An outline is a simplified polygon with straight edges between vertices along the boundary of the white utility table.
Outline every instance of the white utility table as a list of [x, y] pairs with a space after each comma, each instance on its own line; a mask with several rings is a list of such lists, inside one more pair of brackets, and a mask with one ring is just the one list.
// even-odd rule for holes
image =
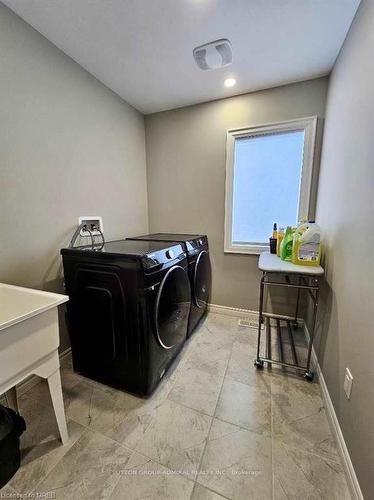
[[[320, 278], [324, 273], [322, 266], [307, 266], [297, 265], [290, 262], [281, 260], [277, 255], [264, 252], [260, 254], [258, 266], [262, 273], [260, 288], [259, 320], [258, 335], [257, 356], [255, 362], [255, 366], [260, 369], [264, 367], [264, 362], [268, 362], [269, 366], [273, 363], [303, 371], [306, 379], [312, 382], [313, 378], [313, 374], [310, 369], [311, 353], [313, 342], [315, 329], [319, 295], [320, 282]], [[305, 367], [299, 364], [299, 363], [292, 330], [298, 328], [298, 314], [300, 295], [300, 290], [306, 290], [309, 294], [312, 300], [314, 306], [312, 323], [308, 348], [307, 359]], [[264, 299], [264, 290], [269, 287], [278, 287], [293, 288], [297, 289], [297, 295], [295, 316], [293, 322], [288, 318], [283, 318], [278, 315], [267, 313], [263, 311]], [[287, 326], [288, 337], [293, 360], [292, 364], [284, 361], [283, 341], [281, 325], [281, 321], [285, 322]], [[270, 322], [271, 318], [276, 323], [279, 352], [279, 359], [274, 359], [271, 354], [271, 329]], [[264, 358], [260, 356], [261, 333], [262, 331], [261, 326], [266, 320], [266, 354]]]
[[36, 375], [48, 380], [51, 397], [62, 442], [67, 443], [68, 437], [61, 384], [58, 350], [59, 345], [58, 306], [69, 300], [67, 296], [58, 294], [9, 285], [0, 283], [0, 395], [6, 393], [9, 405], [18, 411], [16, 385], [29, 376]]

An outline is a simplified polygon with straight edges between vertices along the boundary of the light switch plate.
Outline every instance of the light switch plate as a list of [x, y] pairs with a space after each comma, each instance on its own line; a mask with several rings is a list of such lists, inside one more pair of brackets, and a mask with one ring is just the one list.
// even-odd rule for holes
[[353, 381], [353, 377], [349, 369], [347, 367], [345, 371], [344, 384], [344, 389], [347, 399], [350, 399], [351, 395]]
[[[103, 224], [102, 217], [100, 216], [80, 216], [78, 220], [80, 226], [83, 223], [87, 225], [87, 227], [91, 230], [92, 234], [92, 236], [98, 236], [100, 235], [99, 231], [95, 230], [90, 229], [94, 226], [98, 227], [101, 232], [103, 232]], [[85, 237], [90, 237], [90, 233], [89, 232], [84, 230], [85, 229], [81, 229], [80, 234], [80, 236]]]

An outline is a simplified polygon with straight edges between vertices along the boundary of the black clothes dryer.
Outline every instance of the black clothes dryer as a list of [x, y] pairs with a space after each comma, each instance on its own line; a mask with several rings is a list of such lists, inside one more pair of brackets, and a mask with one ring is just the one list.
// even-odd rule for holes
[[156, 234], [144, 235], [126, 239], [129, 240], [160, 241], [172, 243], [177, 242], [183, 244], [183, 248], [187, 255], [192, 296], [191, 308], [188, 327], [188, 334], [190, 336], [200, 321], [206, 314], [211, 292], [211, 265], [209, 255], [209, 250], [208, 239], [206, 235], [167, 233], [154, 233]]
[[118, 240], [107, 242], [92, 249], [91, 245], [82, 247], [62, 249], [66, 290], [70, 298], [67, 308], [68, 325], [71, 342], [74, 369], [88, 377], [142, 396], [150, 395], [183, 345], [186, 339], [191, 299], [187, 259], [182, 245], [156, 242]]

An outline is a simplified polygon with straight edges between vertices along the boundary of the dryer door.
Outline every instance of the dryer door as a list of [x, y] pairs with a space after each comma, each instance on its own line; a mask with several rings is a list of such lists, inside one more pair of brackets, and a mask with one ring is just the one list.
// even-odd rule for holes
[[175, 346], [184, 342], [187, 334], [187, 327], [191, 301], [190, 283], [186, 271], [180, 266], [177, 265], [170, 268], [164, 277], [158, 290], [155, 306], [155, 321], [157, 337], [159, 344], [165, 349], [170, 349]]
[[196, 261], [194, 272], [194, 301], [196, 305], [200, 308], [206, 308], [209, 301], [211, 286], [211, 266], [208, 252], [204, 250], [200, 252], [200, 253]]

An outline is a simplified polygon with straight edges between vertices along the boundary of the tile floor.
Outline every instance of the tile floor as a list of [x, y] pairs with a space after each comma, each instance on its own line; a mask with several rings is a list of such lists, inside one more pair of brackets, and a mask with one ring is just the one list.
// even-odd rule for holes
[[256, 371], [253, 365], [256, 342], [256, 330], [238, 326], [235, 318], [210, 314], [188, 343], [152, 398], [144, 400], [91, 381], [73, 373], [69, 358], [64, 361], [61, 369], [70, 440], [64, 447], [60, 444], [46, 384], [42, 380], [20, 398], [20, 407], [29, 427], [22, 437], [22, 466], [8, 486], [0, 491], [0, 498], [25, 498], [31, 493], [59, 499], [156, 499], [180, 500], [261, 499], [267, 500], [302, 499], [344, 500], [350, 497], [342, 467], [328, 425], [319, 386], [277, 369]]

